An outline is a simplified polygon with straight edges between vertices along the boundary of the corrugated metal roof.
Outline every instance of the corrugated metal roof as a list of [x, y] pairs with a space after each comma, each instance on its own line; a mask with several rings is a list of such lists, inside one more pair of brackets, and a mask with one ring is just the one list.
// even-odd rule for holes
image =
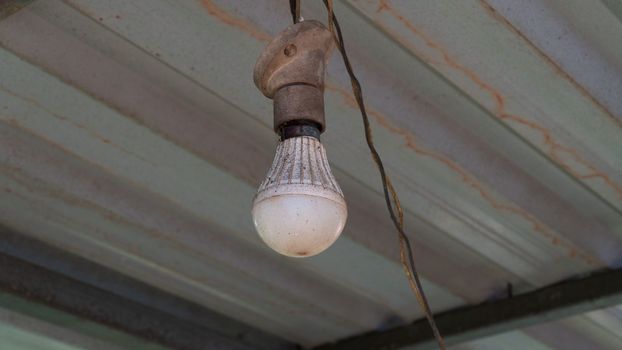
[[[313, 345], [421, 317], [398, 263], [397, 240], [384, 209], [379, 179], [364, 142], [362, 125], [340, 60], [335, 54], [329, 65], [326, 99], [328, 131], [322, 136], [331, 164], [348, 200], [350, 216], [343, 237], [323, 255], [302, 260], [279, 257], [261, 243], [252, 226], [249, 212], [252, 198], [272, 159], [277, 137], [271, 132], [272, 107], [251, 82], [254, 63], [267, 41], [291, 22], [287, 1], [213, 0], [148, 1], [40, 0], [0, 22], [0, 188], [0, 221], [38, 238], [302, 345]], [[591, 1], [351, 1], [335, 3], [353, 63], [362, 83], [373, 123], [374, 137], [406, 210], [406, 223], [432, 306], [436, 312], [502, 295], [509, 282], [518, 293], [607, 266], [620, 267], [622, 259], [622, 87], [622, 5], [615, 0]], [[622, 309], [615, 308], [472, 342], [460, 349], [618, 349], [622, 343]], [[302, 14], [306, 19], [327, 17], [319, 1], [303, 1]]]

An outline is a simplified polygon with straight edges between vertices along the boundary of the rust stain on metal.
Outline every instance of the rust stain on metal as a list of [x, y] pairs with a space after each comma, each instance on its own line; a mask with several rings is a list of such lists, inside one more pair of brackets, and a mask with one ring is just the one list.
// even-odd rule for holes
[[[405, 142], [406, 147], [423, 156], [429, 157], [443, 164], [453, 171], [461, 176], [461, 180], [467, 185], [477, 191], [479, 195], [495, 209], [519, 216], [531, 224], [533, 230], [546, 238], [552, 245], [557, 246], [565, 250], [568, 256], [572, 258], [578, 258], [589, 265], [596, 266], [602, 266], [604, 263], [586, 253], [582, 252], [570, 242], [560, 237], [530, 213], [518, 207], [500, 202], [486, 189], [484, 185], [466, 170], [443, 154], [427, 149], [417, 143], [415, 135], [408, 131], [397, 127], [387, 117], [367, 104], [367, 113], [371, 116], [378, 122], [378, 124], [390, 132], [401, 137]], [[327, 89], [340, 95], [348, 106], [358, 109], [357, 103], [351, 93], [340, 86], [332, 84], [326, 84]]]
[[[104, 208], [82, 198], [74, 196], [58, 188], [43, 183], [39, 180], [31, 181], [33, 180], [29, 175], [19, 168], [10, 166], [4, 166], [0, 165], [0, 172], [29, 191], [36, 194], [45, 194], [53, 198], [59, 199], [65, 203], [84, 209], [90, 210], [107, 219], [109, 222], [134, 228], [151, 236], [157, 240], [165, 241], [166, 244], [188, 254], [196, 253], [192, 247], [183, 244], [182, 242], [167, 236], [152, 228], [141, 225], [127, 219], [113, 212], [106, 208]], [[141, 250], [130, 244], [124, 244], [123, 248], [137, 255]], [[109, 242], [113, 241], [106, 232], [93, 227], [93, 231], [100, 233]], [[27, 201], [31, 199], [14, 191], [15, 195]], [[70, 220], [70, 217], [64, 217], [64, 219]], [[25, 179], [31, 179], [30, 182]]]
[[[387, 0], [381, 0], [378, 12], [387, 11], [410, 31], [425, 42], [427, 46], [441, 54], [444, 61], [440, 62], [429, 59], [426, 55], [420, 55], [419, 50], [412, 50], [427, 62], [434, 64], [442, 64], [456, 70], [468, 78], [482, 90], [488, 93], [494, 101], [494, 108], [493, 113], [497, 118], [527, 127], [539, 133], [545, 146], [547, 147], [546, 154], [570, 174], [576, 178], [584, 180], [599, 179], [616, 193], [619, 199], [622, 200], [622, 187], [615, 182], [605, 173], [601, 171], [585, 159], [574, 149], [558, 142], [547, 128], [535, 122], [518, 115], [510, 114], [507, 110], [505, 104], [505, 97], [491, 85], [484, 81], [473, 71], [464, 66], [451, 57], [447, 51], [439, 44], [434, 41], [426, 34], [415, 26], [391, 6]], [[582, 173], [574, 169], [562, 157], [569, 156], [590, 171]], [[411, 44], [385, 27], [382, 28], [389, 33], [409, 49], [414, 49]]]
[[3, 19], [12, 15], [25, 7], [35, 0], [4, 0], [0, 2], [0, 19]]
[[622, 127], [622, 120], [621, 120], [615, 116], [580, 84], [550, 57], [531, 41], [517, 28], [498, 12], [489, 4], [484, 0], [480, 0], [480, 4], [489, 15], [498, 21], [521, 39], [553, 68], [554, 72], [565, 79], [585, 97], [606, 115], [617, 127]]
[[272, 37], [268, 34], [260, 29], [245, 21], [239, 18], [233, 16], [223, 9], [216, 5], [210, 0], [202, 0], [202, 4], [209, 14], [215, 17], [222, 22], [228, 25], [236, 28], [248, 34], [256, 39], [260, 41], [269, 41]]
[[[20, 99], [53, 116], [58, 119], [71, 125], [76, 128], [86, 131], [90, 136], [99, 141], [115, 148], [124, 153], [140, 159], [154, 166], [158, 166], [150, 160], [139, 155], [123, 147], [113, 143], [102, 135], [90, 129], [85, 126], [57, 113], [48, 109], [37, 101], [29, 97], [17, 93], [4, 87], [0, 86], [0, 91], [4, 92], [16, 98]], [[15, 123], [17, 121], [11, 120]]]
[[[517, 215], [530, 222], [534, 231], [539, 233], [548, 239], [553, 245], [558, 246], [565, 250], [571, 258], [577, 257], [589, 265], [602, 265], [603, 263], [585, 253], [580, 251], [571, 243], [559, 237], [530, 213], [520, 208], [499, 202], [486, 190], [482, 184], [463, 168], [442, 154], [428, 150], [418, 145], [415, 141], [414, 135], [409, 132], [396, 127], [387, 118], [377, 111], [369, 108], [369, 113], [382, 126], [389, 131], [402, 137], [405, 141], [407, 147], [422, 155], [430, 157], [444, 164], [462, 177], [463, 182], [473, 188], [495, 209], [508, 212]], [[490, 85], [483, 81], [473, 72], [453, 60], [443, 48], [421, 32], [390, 6], [386, 0], [380, 0], [378, 11], [388, 11], [413, 32], [424, 40], [428, 46], [439, 51], [442, 55], [446, 64], [462, 72], [484, 90], [490, 93], [495, 100], [497, 116], [503, 119], [510, 119], [515, 116], [509, 115], [505, 112], [504, 97]], [[213, 4], [211, 0], [203, 0], [203, 4], [210, 13], [225, 23], [240, 29], [252, 36], [262, 41], [270, 40], [270, 36], [250, 24], [232, 16], [224, 10]], [[350, 93], [339, 86], [327, 83], [326, 88], [341, 95], [349, 106], [358, 108], [354, 99]], [[519, 118], [517, 119], [544, 132], [547, 140], [552, 140], [549, 130]], [[426, 61], [432, 63], [439, 63], [428, 57], [422, 54]], [[602, 175], [599, 173], [584, 175], [588, 178]], [[412, 49], [412, 45], [401, 39], [402, 44]], [[622, 188], [618, 188], [621, 199], [622, 197]], [[558, 148], [563, 146], [554, 143]], [[257, 33], [262, 34], [258, 38]]]

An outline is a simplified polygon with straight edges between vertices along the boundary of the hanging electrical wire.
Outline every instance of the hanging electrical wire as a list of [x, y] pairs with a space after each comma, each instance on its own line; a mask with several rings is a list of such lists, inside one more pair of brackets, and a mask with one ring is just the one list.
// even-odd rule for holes
[[[413, 252], [411, 244], [404, 230], [403, 210], [396, 192], [386, 172], [381, 158], [374, 145], [370, 123], [364, 103], [361, 85], [353, 71], [352, 66], [347, 54], [340, 25], [334, 12], [332, 0], [324, 0], [328, 15], [328, 26], [342, 58], [351, 82], [352, 90], [363, 120], [366, 141], [381, 177], [385, 201], [392, 221], [398, 232], [400, 251], [400, 260], [410, 287], [413, 291], [425, 315], [440, 349], [445, 350], [444, 341], [437, 327], [426, 297], [415, 265]], [[298, 23], [300, 19], [300, 0], [290, 0], [290, 8], [294, 23]]]
[[300, 0], [290, 0], [290, 9], [294, 25], [300, 21]]

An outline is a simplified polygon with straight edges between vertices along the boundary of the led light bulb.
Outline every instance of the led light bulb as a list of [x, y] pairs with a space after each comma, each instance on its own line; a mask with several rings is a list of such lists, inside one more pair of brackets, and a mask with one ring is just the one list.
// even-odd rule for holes
[[316, 255], [329, 247], [341, 234], [347, 219], [347, 207], [341, 190], [330, 169], [324, 147], [317, 138], [309, 136], [299, 136], [285, 139], [278, 144], [274, 161], [254, 200], [252, 214], [255, 226], [260, 236], [266, 244], [279, 253], [293, 257], [304, 257]]

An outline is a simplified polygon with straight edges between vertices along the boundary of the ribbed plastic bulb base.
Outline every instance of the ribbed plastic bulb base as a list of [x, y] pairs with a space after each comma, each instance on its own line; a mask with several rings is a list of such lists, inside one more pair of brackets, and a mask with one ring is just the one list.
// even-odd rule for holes
[[324, 148], [320, 141], [312, 137], [303, 136], [286, 139], [278, 144], [274, 161], [254, 200], [252, 212], [254, 224], [260, 236], [266, 244], [279, 253], [294, 257], [305, 257], [315, 255], [325, 250], [338, 238], [344, 227], [347, 217], [347, 207], [341, 190], [330, 169]]

